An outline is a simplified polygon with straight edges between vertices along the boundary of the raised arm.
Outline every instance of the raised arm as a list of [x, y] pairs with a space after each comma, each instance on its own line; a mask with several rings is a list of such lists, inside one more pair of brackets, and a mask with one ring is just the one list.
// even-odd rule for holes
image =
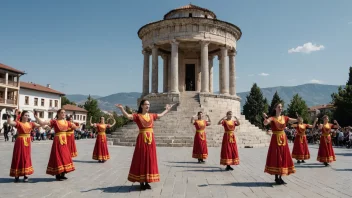
[[92, 115], [90, 118], [90, 122], [89, 122], [91, 127], [94, 127], [94, 124], [92, 122]]
[[111, 119], [113, 120], [113, 124], [110, 125], [110, 127], [112, 127], [116, 124], [116, 120], [112, 118]]
[[10, 114], [7, 114], [7, 122], [10, 126], [14, 126], [13, 127], [17, 125], [17, 123], [16, 122], [11, 120], [11, 118]]
[[334, 121], [334, 125], [338, 127], [336, 128], [341, 128], [339, 124], [335, 119]]
[[290, 123], [297, 123], [298, 121], [298, 120], [294, 118], [290, 118], [289, 116], [288, 121]]
[[191, 124], [194, 124], [195, 120], [195, 117], [197, 116], [192, 116], [191, 120]]
[[208, 118], [207, 125], [207, 126], [211, 125], [211, 121], [209, 115], [207, 113], [206, 117]]
[[122, 115], [130, 120], [133, 120], [133, 115], [132, 114], [128, 114], [125, 110], [123, 106], [120, 104], [116, 104], [115, 106], [120, 109], [120, 111], [124, 114]]
[[236, 120], [237, 126], [240, 126], [240, 122], [238, 118], [235, 116], [234, 117]]
[[157, 115], [158, 118], [160, 118], [164, 116], [165, 114], [169, 112], [174, 105], [175, 104], [171, 105], [167, 104], [165, 107], [165, 109], [162, 113], [158, 114]]
[[34, 116], [38, 123], [39, 125], [40, 123], [40, 126], [50, 125], [50, 121], [41, 120], [37, 115], [37, 112], [34, 112]]
[[221, 125], [223, 121], [224, 120], [225, 120], [227, 116], [224, 116], [226, 117], [221, 118], [218, 123], [218, 125]]
[[271, 123], [272, 119], [271, 118], [267, 118], [269, 117], [264, 113], [263, 112], [264, 122], [263, 123], [265, 126]]

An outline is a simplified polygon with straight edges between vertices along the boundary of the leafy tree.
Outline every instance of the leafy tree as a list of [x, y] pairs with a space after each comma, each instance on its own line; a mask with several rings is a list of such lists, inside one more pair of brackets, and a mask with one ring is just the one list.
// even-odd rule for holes
[[265, 112], [266, 104], [266, 99], [264, 98], [262, 93], [260, 89], [257, 85], [258, 84], [254, 83], [249, 94], [246, 98], [246, 102], [244, 106], [243, 107], [243, 113], [248, 120], [254, 125], [262, 129], [264, 129], [262, 113]]
[[65, 106], [63, 105], [69, 104], [76, 105], [76, 103], [69, 100], [67, 97], [63, 96], [61, 98], [61, 106]]
[[89, 95], [87, 99], [87, 100], [83, 106], [88, 112], [87, 115], [88, 121], [92, 116], [92, 122], [97, 123], [95, 122], [99, 122], [101, 116], [103, 115], [100, 109], [99, 109], [97, 100], [94, 99]]
[[291, 100], [290, 104], [288, 106], [287, 112], [287, 116], [294, 118], [297, 118], [296, 113], [301, 117], [302, 117], [305, 123], [310, 122], [308, 110], [308, 106], [307, 106], [305, 101], [297, 94], [296, 95], [295, 94]]
[[271, 99], [271, 104], [268, 110], [269, 110], [268, 113], [271, 114], [271, 112], [275, 109], [275, 105], [280, 102], [282, 105], [283, 106], [284, 106], [284, 102], [280, 97], [278, 94], [277, 90], [273, 96], [272, 101]]

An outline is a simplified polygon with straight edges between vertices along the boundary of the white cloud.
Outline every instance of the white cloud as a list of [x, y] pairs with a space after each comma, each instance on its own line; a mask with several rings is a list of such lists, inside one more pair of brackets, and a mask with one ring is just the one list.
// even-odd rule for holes
[[257, 75], [261, 76], [268, 76], [270, 74], [266, 73], [261, 73]]
[[301, 46], [295, 47], [297, 48], [292, 48], [288, 50], [288, 53], [304, 53], [308, 54], [315, 51], [319, 51], [324, 49], [325, 47], [323, 45], [319, 45], [313, 44], [311, 42], [307, 42], [309, 43], [306, 43]]
[[323, 83], [323, 81], [315, 79], [313, 79], [308, 82], [313, 83], [319, 84]]

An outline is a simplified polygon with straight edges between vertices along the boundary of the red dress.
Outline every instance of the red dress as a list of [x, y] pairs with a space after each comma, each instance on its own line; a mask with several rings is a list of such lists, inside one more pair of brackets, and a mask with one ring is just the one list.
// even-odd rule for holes
[[292, 158], [294, 158], [297, 160], [305, 160], [310, 159], [310, 155], [309, 151], [308, 146], [306, 135], [306, 128], [310, 125], [304, 124], [298, 124], [296, 128], [297, 133], [295, 137], [293, 149], [292, 154]]
[[105, 161], [111, 158], [110, 157], [108, 150], [107, 143], [106, 134], [105, 131], [107, 130], [105, 129], [110, 127], [110, 125], [102, 124], [96, 124], [96, 126], [98, 133], [98, 137], [97, 135], [95, 146], [93, 151], [93, 155], [92, 159], [96, 160]]
[[133, 114], [133, 120], [138, 126], [139, 130], [139, 134], [136, 141], [136, 144], [129, 173], [128, 180], [132, 182], [140, 182], [138, 183], [146, 182], [150, 183], [155, 182], [160, 182], [156, 152], [156, 145], [153, 132], [153, 123], [157, 118], [157, 114], [147, 114], [144, 116], [140, 114]]
[[71, 123], [66, 121], [67, 120], [51, 120], [50, 123], [50, 127], [55, 129], [55, 133], [55, 137], [54, 137], [49, 160], [47, 168], [46, 173], [50, 175], [58, 175], [62, 173], [68, 173], [75, 170], [75, 168], [73, 164], [71, 155], [67, 145], [67, 141], [66, 132], [70, 127], [71, 129]]
[[225, 130], [222, 143], [221, 156], [220, 164], [223, 165], [238, 165], [239, 163], [239, 158], [236, 140], [236, 138], [234, 134], [235, 126], [238, 126], [237, 122], [232, 120], [224, 120], [223, 119], [222, 124]]
[[205, 128], [207, 125], [208, 124], [207, 121], [203, 120], [196, 120], [194, 123], [196, 129], [196, 133], [194, 139], [193, 152], [192, 157], [198, 159], [205, 159], [208, 157], [208, 153], [206, 137]]
[[331, 162], [336, 161], [336, 159], [333, 148], [332, 147], [332, 142], [330, 134], [331, 130], [331, 129], [333, 126], [333, 124], [329, 124], [324, 125], [322, 129], [322, 134], [320, 138], [320, 145], [319, 147], [317, 161], [322, 162], [330, 163]]
[[276, 117], [271, 117], [272, 120], [270, 124], [273, 132], [271, 139], [270, 145], [268, 151], [266, 164], [264, 172], [266, 172], [272, 175], [289, 175], [296, 172], [290, 152], [288, 144], [286, 135], [284, 130], [289, 119], [287, 116], [282, 116], [278, 119], [274, 118]]
[[[76, 157], [78, 154], [75, 142], [74, 130], [70, 128], [69, 127], [69, 131], [66, 132], [67, 142], [67, 146], [70, 152], [72, 158]], [[71, 125], [73, 124], [72, 122]]]
[[32, 130], [35, 126], [34, 123], [30, 122], [23, 123], [18, 121], [16, 121], [17, 135], [18, 133], [14, 146], [13, 155], [11, 167], [10, 172], [10, 176], [13, 177], [17, 177], [22, 176], [29, 175], [33, 174], [34, 171], [32, 166], [31, 157], [31, 139], [30, 134]]

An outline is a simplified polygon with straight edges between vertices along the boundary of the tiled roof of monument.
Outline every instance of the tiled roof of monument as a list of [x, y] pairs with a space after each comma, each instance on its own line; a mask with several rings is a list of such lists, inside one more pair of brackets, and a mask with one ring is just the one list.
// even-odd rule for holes
[[192, 10], [190, 9], [196, 10], [200, 10], [205, 12], [209, 12], [216, 20], [216, 16], [215, 13], [214, 13], [211, 11], [205, 8], [200, 7], [192, 4], [188, 4], [188, 5], [183, 6], [172, 10], [168, 12], [168, 13], [164, 15], [164, 19], [166, 19], [168, 15], [169, 15], [174, 12], [182, 10]]
[[6, 70], [20, 74], [25, 74], [25, 72], [21, 71], [6, 65], [0, 63], [0, 69], [2, 69]]

